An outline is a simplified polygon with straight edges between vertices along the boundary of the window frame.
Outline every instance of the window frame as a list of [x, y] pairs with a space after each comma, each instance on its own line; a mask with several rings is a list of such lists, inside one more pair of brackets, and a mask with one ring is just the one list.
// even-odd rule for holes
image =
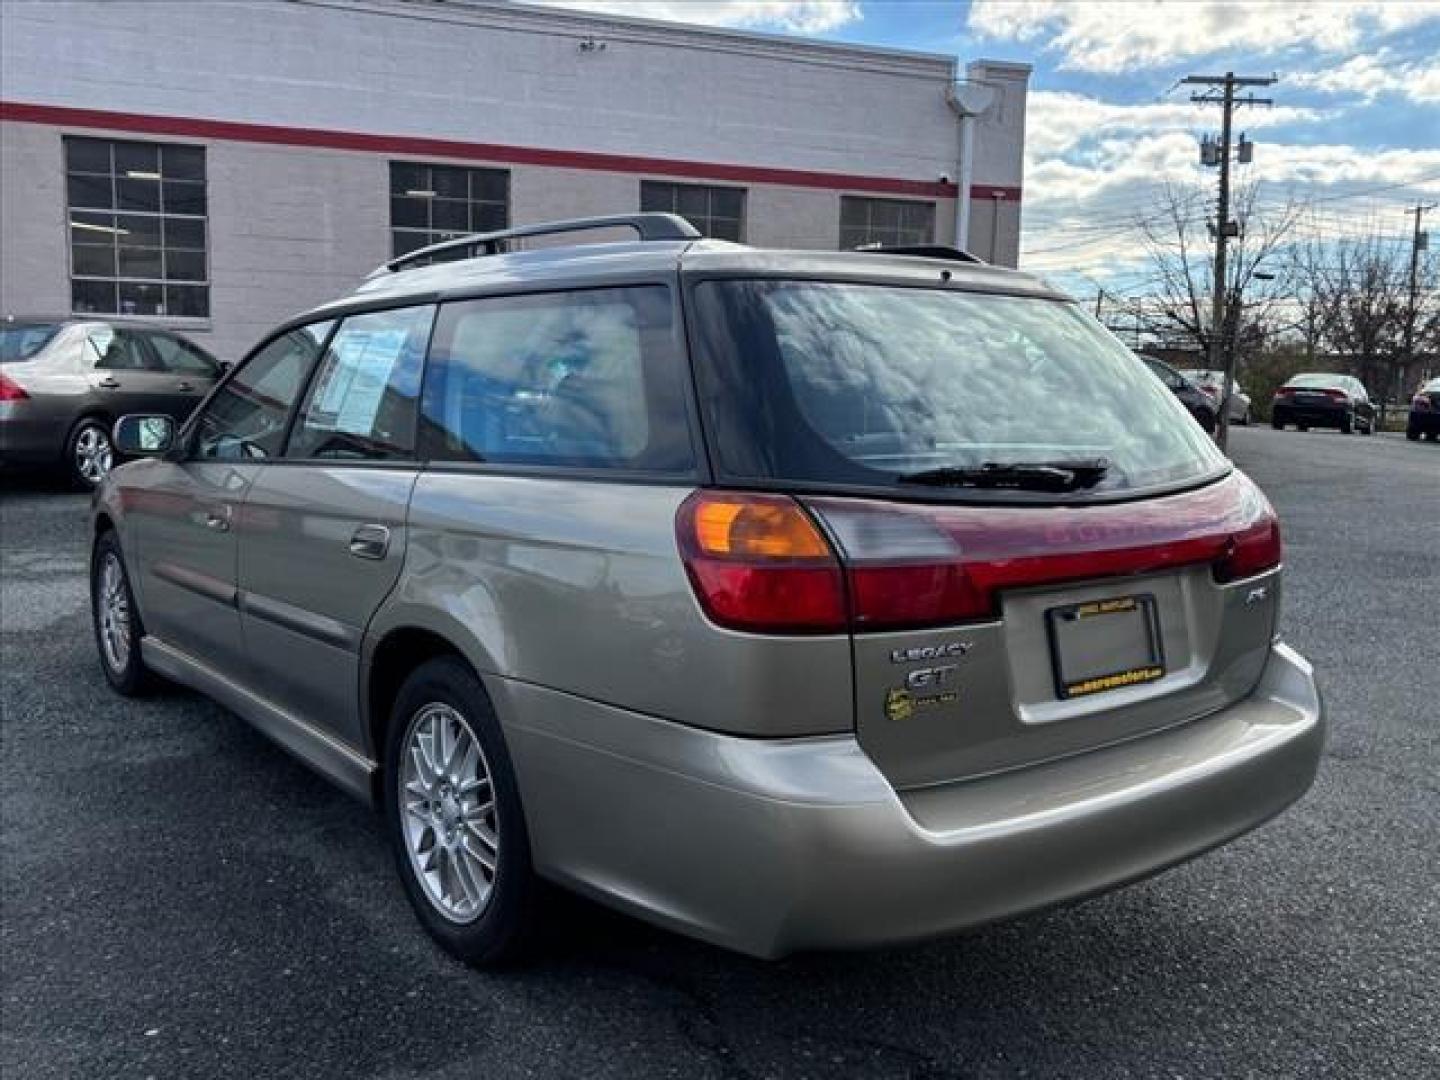
[[637, 203], [640, 212], [654, 212], [671, 213], [684, 218], [707, 238], [729, 241], [730, 238], [717, 236], [705, 226], [682, 213], [675, 204], [679, 200], [671, 199], [672, 205], [659, 210], [647, 210], [645, 206], [645, 194], [647, 186], [668, 188], [677, 193], [682, 190], [704, 191], [706, 195], [707, 209], [704, 218], [706, 223], [713, 223], [716, 216], [713, 212], [713, 195], [717, 192], [738, 194], [740, 199], [740, 212], [737, 219], [739, 235], [731, 242], [745, 243], [748, 232], [748, 201], [749, 189], [743, 186], [677, 181], [666, 179], [642, 177], [639, 181], [639, 195]]
[[[937, 204], [934, 200], [885, 197], [848, 194], [840, 195], [837, 241], [839, 251], [849, 251], [872, 244], [884, 246], [923, 246], [935, 243], [938, 212]], [[930, 214], [929, 231], [928, 236], [912, 240], [897, 234], [893, 240], [874, 239], [872, 221], [874, 208], [883, 205], [891, 205], [899, 207], [928, 207]], [[863, 241], [861, 245], [846, 245], [844, 235], [846, 231], [845, 214], [847, 204], [864, 204], [867, 208], [865, 235], [873, 237]]]
[[217, 379], [223, 374], [223, 367], [218, 358], [198, 344], [176, 333], [160, 328], [143, 327], [138, 331], [146, 340], [160, 365], [158, 370], [164, 374], [171, 375], [203, 377], [193, 372], [173, 370], [169, 367], [154, 340], [160, 338], [174, 342], [178, 348], [196, 353], [209, 364], [211, 369], [208, 378]]
[[[387, 204], [390, 259], [397, 258], [418, 249], [449, 238], [470, 235], [479, 230], [469, 229], [459, 231], [435, 228], [434, 223], [434, 203], [437, 198], [444, 198], [448, 201], [461, 201], [433, 194], [425, 199], [427, 227], [397, 226], [395, 219], [394, 199], [410, 197], [396, 190], [396, 168], [415, 168], [457, 170], [467, 173], [465, 204], [467, 208], [467, 222], [472, 219], [475, 206], [493, 205], [495, 200], [477, 199], [473, 197], [475, 175], [480, 174], [493, 174], [503, 178], [505, 187], [501, 229], [509, 228], [512, 220], [513, 200], [513, 170], [499, 166], [412, 159], [390, 158], [387, 162]], [[401, 234], [428, 237], [423, 244], [401, 251], [397, 250], [396, 239]]]
[[[132, 322], [208, 328], [213, 321], [213, 270], [211, 256], [209, 145], [202, 142], [157, 141], [64, 131], [59, 141], [60, 167], [64, 190], [67, 309], [73, 318], [100, 321], [117, 318]], [[159, 277], [126, 276], [120, 272], [118, 234], [112, 234], [111, 250], [115, 260], [113, 275], [78, 274], [76, 270], [73, 220], [76, 214], [109, 215], [112, 221], [122, 215], [153, 219], [159, 228], [160, 242], [152, 249], [160, 256], [161, 268]], [[124, 178], [116, 169], [116, 147], [123, 145], [153, 148], [161, 167], [154, 180], [160, 187], [160, 210], [120, 209], [117, 183]], [[125, 284], [159, 288], [163, 304], [168, 288], [203, 288], [205, 313], [201, 315], [174, 314], [168, 310], [164, 313], [120, 311], [120, 291]], [[110, 208], [75, 206], [71, 204], [70, 183], [71, 176], [108, 179], [111, 193]], [[199, 214], [164, 210], [164, 189], [166, 182], [196, 185], [204, 195], [205, 211]], [[109, 173], [70, 170], [70, 148], [73, 143], [103, 143], [109, 151]], [[163, 152], [167, 150], [192, 150], [200, 154], [203, 176], [198, 180], [185, 178], [165, 179]], [[75, 287], [77, 282], [108, 284], [114, 291], [115, 302], [111, 310], [82, 311], [75, 306]], [[171, 252], [200, 253], [203, 263], [202, 276], [196, 280], [166, 277], [166, 253]], [[203, 233], [201, 248], [166, 245], [165, 222], [171, 220], [199, 223]]]

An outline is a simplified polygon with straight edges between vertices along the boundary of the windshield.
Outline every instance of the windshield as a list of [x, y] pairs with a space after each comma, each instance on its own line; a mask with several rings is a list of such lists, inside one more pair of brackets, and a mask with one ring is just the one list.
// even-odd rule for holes
[[1197, 479], [1223, 470], [1225, 459], [1177, 400], [1130, 351], [1072, 304], [1056, 300], [880, 285], [767, 280], [704, 282], [696, 288], [700, 388], [720, 472], [732, 478], [889, 487], [926, 470], [1103, 461], [1107, 467], [1093, 491], [1126, 490]]
[[26, 323], [0, 326], [0, 363], [18, 362], [31, 359], [52, 340], [61, 327], [57, 324]]

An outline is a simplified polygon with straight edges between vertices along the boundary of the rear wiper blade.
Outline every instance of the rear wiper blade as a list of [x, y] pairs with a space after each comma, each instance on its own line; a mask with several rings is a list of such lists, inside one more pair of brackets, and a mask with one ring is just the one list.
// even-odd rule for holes
[[1061, 492], [1093, 487], [1101, 481], [1108, 471], [1109, 462], [1103, 458], [1042, 462], [987, 462], [974, 467], [946, 466], [900, 475], [897, 482], [923, 485], [986, 488], [1001, 488]]

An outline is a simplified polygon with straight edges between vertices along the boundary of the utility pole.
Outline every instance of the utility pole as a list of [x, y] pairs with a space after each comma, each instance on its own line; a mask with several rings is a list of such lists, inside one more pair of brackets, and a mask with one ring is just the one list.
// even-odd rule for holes
[[[1102, 307], [1105, 297], [1105, 291], [1102, 287], [1098, 289], [1095, 304], [1094, 315], [1097, 320], [1101, 320]], [[1413, 280], [1413, 272], [1412, 274], [1412, 282]]]
[[1402, 370], [1407, 372], [1414, 359], [1414, 334], [1418, 303], [1418, 273], [1420, 251], [1428, 249], [1428, 234], [1422, 231], [1423, 216], [1427, 211], [1436, 209], [1438, 204], [1418, 204], [1405, 212], [1414, 215], [1415, 219], [1409, 273], [1408, 300], [1404, 330], [1404, 366]]
[[[1202, 147], [1202, 162], [1219, 166], [1219, 189], [1215, 232], [1216, 244], [1213, 273], [1211, 334], [1208, 352], [1208, 367], [1212, 370], [1225, 370], [1216, 434], [1217, 441], [1222, 451], [1227, 449], [1229, 425], [1229, 402], [1233, 392], [1235, 360], [1235, 348], [1224, 348], [1226, 335], [1227, 244], [1230, 236], [1238, 236], [1238, 225], [1230, 220], [1230, 165], [1232, 153], [1232, 123], [1234, 108], [1247, 104], [1274, 104], [1270, 99], [1255, 98], [1251, 93], [1242, 98], [1235, 97], [1237, 87], [1273, 85], [1277, 77], [1247, 77], [1228, 72], [1223, 76], [1192, 75], [1180, 80], [1184, 84], [1211, 87], [1207, 92], [1192, 94], [1191, 101], [1200, 104], [1220, 104], [1222, 108], [1221, 139], [1211, 162], [1207, 148]], [[1249, 146], [1242, 138], [1242, 151], [1248, 160]]]

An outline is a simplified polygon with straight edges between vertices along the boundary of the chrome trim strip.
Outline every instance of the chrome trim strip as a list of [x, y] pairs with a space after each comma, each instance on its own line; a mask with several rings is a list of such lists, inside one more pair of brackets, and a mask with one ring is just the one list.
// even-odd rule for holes
[[153, 636], [147, 635], [140, 640], [142, 658], [145, 664], [164, 676], [199, 691], [240, 716], [287, 751], [342, 788], [368, 804], [373, 804], [373, 780], [380, 766], [329, 734], [298, 718], [206, 665]]

